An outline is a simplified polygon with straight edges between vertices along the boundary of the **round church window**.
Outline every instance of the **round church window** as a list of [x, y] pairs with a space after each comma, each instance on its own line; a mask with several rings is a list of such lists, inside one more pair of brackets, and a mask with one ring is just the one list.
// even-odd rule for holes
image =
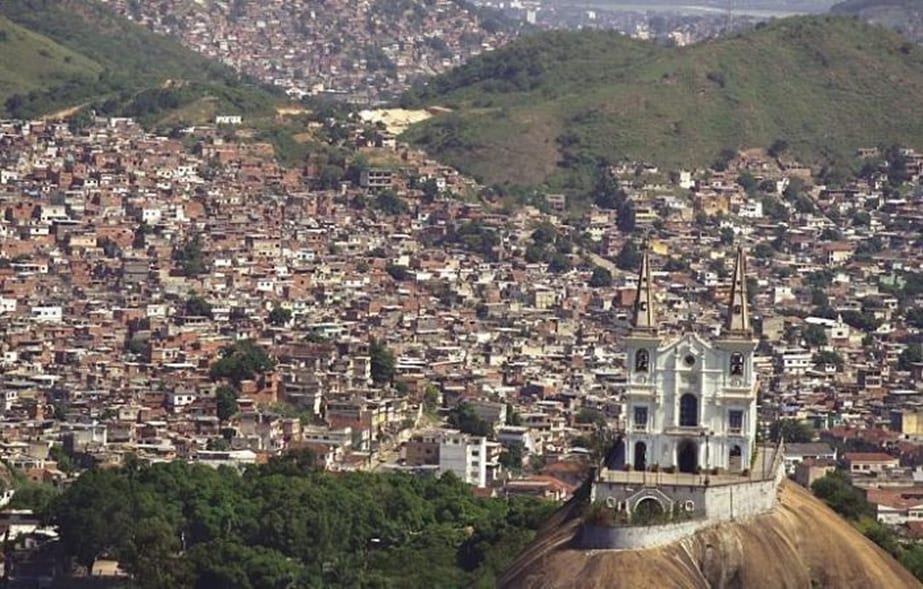
[[695, 356], [691, 354], [687, 354], [684, 359], [685, 364], [688, 366], [692, 366], [695, 364], [696, 360]]

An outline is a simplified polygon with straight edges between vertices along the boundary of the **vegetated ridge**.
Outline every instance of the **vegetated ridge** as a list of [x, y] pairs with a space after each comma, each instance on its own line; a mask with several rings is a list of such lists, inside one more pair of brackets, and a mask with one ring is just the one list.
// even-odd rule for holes
[[0, 114], [20, 118], [29, 118], [96, 101], [109, 114], [133, 116], [149, 123], [171, 111], [205, 99], [214, 106], [201, 114], [212, 116], [217, 109], [228, 114], [268, 113], [277, 98], [266, 89], [245, 80], [229, 68], [200, 56], [169, 39], [161, 37], [112, 13], [109, 9], [93, 0], [3, 0], [0, 4]]
[[552, 517], [553, 528], [544, 526], [531, 545], [501, 579], [500, 586], [509, 589], [594, 588], [698, 588], [758, 587], [765, 589], [789, 587], [835, 587], [841, 589], [890, 589], [920, 587], [920, 583], [895, 560], [808, 492], [795, 484], [785, 480], [780, 491], [780, 504], [774, 512], [743, 521], [724, 523], [702, 530], [690, 537], [665, 546], [643, 550], [603, 550], [583, 551], [569, 548], [568, 541], [578, 528], [572, 513], [563, 518]]
[[908, 38], [916, 42], [923, 42], [923, 3], [918, 0], [846, 0], [831, 7], [831, 13], [856, 15], [866, 21], [893, 29]]
[[414, 126], [405, 137], [443, 160], [489, 183], [550, 184], [579, 191], [601, 161], [644, 160], [672, 167], [708, 165], [725, 149], [768, 146], [777, 139], [787, 140], [791, 154], [810, 163], [829, 161], [849, 162], [859, 146], [898, 143], [923, 148], [923, 118], [919, 117], [919, 96], [923, 88], [923, 50], [894, 33], [845, 17], [822, 16], [781, 19], [744, 34], [680, 48], [661, 47], [608, 32], [555, 32], [532, 36], [480, 57], [405, 94], [404, 105], [443, 105], [455, 111]]

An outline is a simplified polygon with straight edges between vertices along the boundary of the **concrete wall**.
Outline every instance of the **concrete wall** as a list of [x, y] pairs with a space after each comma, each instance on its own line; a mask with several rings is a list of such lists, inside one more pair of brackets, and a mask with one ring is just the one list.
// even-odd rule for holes
[[638, 501], [650, 496], [662, 495], [682, 506], [688, 501], [692, 501], [695, 507], [691, 514], [692, 520], [659, 525], [610, 527], [584, 525], [577, 537], [578, 547], [585, 549], [635, 549], [652, 547], [670, 543], [687, 536], [702, 528], [726, 521], [750, 517], [771, 511], [776, 506], [778, 487], [785, 475], [783, 462], [777, 456], [775, 477], [769, 480], [744, 482], [706, 487], [702, 486], [664, 485], [649, 487], [619, 483], [596, 482], [591, 491], [591, 501], [604, 502], [610, 505], [627, 502], [628, 509], [633, 510]]
[[627, 550], [649, 548], [669, 544], [686, 537], [700, 529], [713, 524], [706, 519], [700, 519], [653, 526], [610, 527], [586, 525], [582, 527], [576, 539], [577, 549], [623, 549]]

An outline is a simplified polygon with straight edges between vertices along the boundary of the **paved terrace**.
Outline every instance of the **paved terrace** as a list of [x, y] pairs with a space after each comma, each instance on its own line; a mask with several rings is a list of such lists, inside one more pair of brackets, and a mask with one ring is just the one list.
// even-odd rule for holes
[[600, 482], [630, 484], [645, 486], [676, 485], [683, 486], [718, 486], [736, 484], [747, 481], [761, 481], [775, 479], [778, 463], [782, 458], [782, 446], [758, 446], [756, 455], [749, 473], [745, 477], [741, 474], [723, 473], [715, 475], [709, 474], [704, 471], [700, 474], [639, 471], [631, 471], [600, 469], [597, 479]]

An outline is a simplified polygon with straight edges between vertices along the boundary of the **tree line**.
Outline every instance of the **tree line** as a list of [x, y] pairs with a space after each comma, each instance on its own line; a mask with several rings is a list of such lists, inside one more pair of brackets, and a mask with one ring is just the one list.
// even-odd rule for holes
[[329, 473], [314, 469], [314, 456], [306, 450], [271, 459], [267, 464], [249, 467], [243, 474], [225, 466], [218, 469], [181, 462], [146, 464], [130, 458], [122, 468], [88, 470], [57, 498], [33, 493], [35, 507], [44, 520], [58, 527], [64, 552], [79, 567], [89, 569], [98, 558], [116, 559], [133, 576], [134, 584], [142, 588], [225, 587], [259, 588], [312, 587], [489, 587], [532, 538], [535, 531], [556, 505], [531, 498], [490, 499], [474, 497], [469, 487], [449, 473], [434, 479], [401, 474]]

